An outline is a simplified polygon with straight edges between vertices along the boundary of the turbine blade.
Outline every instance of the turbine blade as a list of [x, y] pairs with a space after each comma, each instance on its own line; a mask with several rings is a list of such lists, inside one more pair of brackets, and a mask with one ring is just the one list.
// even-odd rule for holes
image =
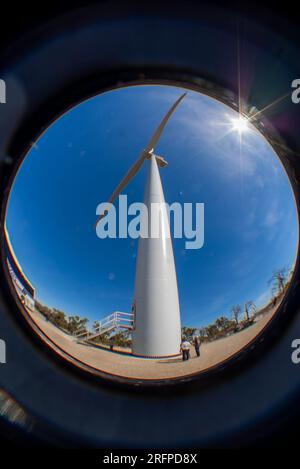
[[176, 109], [179, 104], [183, 100], [187, 93], [186, 92], [182, 95], [181, 95], [171, 107], [166, 114], [162, 120], [160, 124], [153, 135], [148, 145], [145, 150], [148, 154], [148, 152], [152, 152], [157, 144], [160, 137], [169, 119]]
[[[114, 201], [128, 184], [133, 177], [134, 177], [141, 167], [147, 155], [144, 151], [141, 156], [136, 161], [127, 173], [115, 190], [107, 202], [112, 204]], [[105, 212], [99, 216], [96, 222], [95, 227], [99, 221], [105, 216]]]
[[[181, 101], [183, 100], [187, 93], [186, 92], [178, 98], [168, 111], [162, 120], [160, 124], [153, 135], [148, 145], [141, 155], [128, 172], [117, 187], [107, 202], [112, 204], [114, 201], [128, 184], [130, 181], [136, 174], [139, 170], [147, 156], [149, 156], [149, 153], [152, 153], [166, 125], [169, 119]], [[95, 226], [105, 215], [106, 211], [99, 216], [96, 222]]]

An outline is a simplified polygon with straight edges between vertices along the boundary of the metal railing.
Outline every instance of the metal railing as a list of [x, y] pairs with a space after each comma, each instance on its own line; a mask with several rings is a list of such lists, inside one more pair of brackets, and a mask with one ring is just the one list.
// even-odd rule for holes
[[134, 327], [134, 313], [126, 313], [117, 311], [109, 315], [100, 321], [99, 322], [98, 326], [94, 328], [92, 332], [86, 329], [79, 331], [74, 334], [75, 337], [82, 340], [92, 339], [100, 336], [106, 333], [116, 329], [125, 329], [132, 330]]

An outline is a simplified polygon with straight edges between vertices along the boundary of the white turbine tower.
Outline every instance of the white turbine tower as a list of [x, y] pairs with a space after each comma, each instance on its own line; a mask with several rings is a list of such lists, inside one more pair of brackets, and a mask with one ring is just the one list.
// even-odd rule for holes
[[[158, 167], [163, 167], [168, 164], [162, 157], [154, 154], [154, 150], [169, 119], [186, 94], [185, 92], [171, 107], [162, 120], [152, 137], [148, 145], [115, 190], [108, 202], [112, 204], [140, 169], [146, 159], [149, 160], [149, 170], [144, 199], [144, 203], [148, 209], [148, 227], [150, 232], [151, 222], [151, 208], [153, 204], [159, 204], [160, 209], [159, 216], [160, 227], [158, 236], [154, 237], [151, 232], [148, 237], [140, 237], [139, 242], [136, 268], [135, 291], [133, 306], [135, 317], [135, 325], [132, 335], [132, 351], [134, 355], [149, 357], [165, 357], [180, 354], [181, 331], [180, 310], [176, 272], [167, 210], [165, 206], [165, 200], [159, 171]], [[108, 213], [104, 212], [99, 218], [97, 223]]]

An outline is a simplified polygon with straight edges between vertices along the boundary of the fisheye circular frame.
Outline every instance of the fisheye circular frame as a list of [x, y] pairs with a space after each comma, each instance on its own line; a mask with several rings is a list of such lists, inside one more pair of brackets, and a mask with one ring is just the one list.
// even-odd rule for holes
[[[266, 338], [274, 336], [277, 327], [282, 328], [282, 315], [287, 303], [289, 287], [276, 311], [271, 318], [258, 334], [242, 347], [238, 352], [214, 365], [198, 372], [188, 373], [184, 376], [164, 378], [144, 378], [127, 377], [103, 371], [73, 356], [51, 339], [47, 334], [34, 320], [22, 303], [13, 286], [6, 262], [3, 263], [6, 279], [10, 287], [10, 293], [28, 323], [37, 336], [46, 343], [53, 352], [81, 371], [91, 373], [99, 377], [119, 383], [134, 384], [141, 386], [148, 385], [185, 383], [203, 376], [208, 377], [211, 372], [215, 374], [230, 368], [235, 364], [241, 367], [241, 360], [256, 355], [260, 353], [260, 346], [266, 346]], [[202, 78], [190, 75], [185, 72], [177, 72], [159, 69], [150, 69], [142, 71], [139, 69], [135, 71], [120, 70], [114, 75], [109, 76], [110, 83], [106, 81], [104, 88], [100, 88], [91, 95], [90, 93], [81, 97], [74, 102], [71, 101], [67, 108], [68, 111], [89, 99], [104, 92], [116, 90], [124, 87], [142, 85], [163, 85], [176, 86], [188, 90], [192, 90], [208, 96], [227, 105], [239, 113], [239, 99], [232, 91], [224, 89], [220, 86]], [[296, 188], [291, 177], [291, 168], [286, 155], [288, 148], [276, 131], [265, 125], [266, 119], [259, 113], [258, 117], [251, 121], [252, 125], [258, 130], [269, 143], [285, 168], [295, 197]], [[27, 157], [28, 145], [26, 150], [16, 159], [16, 163], [12, 166], [6, 189], [6, 197], [3, 212], [3, 220], [1, 226], [4, 227], [10, 191], [17, 173], [23, 161]], [[54, 115], [49, 123], [43, 123], [43, 132], [46, 132], [50, 125], [54, 124], [60, 116], [64, 115], [66, 109], [61, 109], [59, 116]], [[243, 116], [247, 117], [253, 106], [248, 103], [243, 103]], [[30, 138], [30, 148], [39, 139], [40, 135], [35, 135]], [[87, 91], [89, 88], [89, 79], [86, 83]], [[294, 273], [290, 284], [292, 285], [294, 280]], [[2, 259], [6, 258], [3, 252]]]

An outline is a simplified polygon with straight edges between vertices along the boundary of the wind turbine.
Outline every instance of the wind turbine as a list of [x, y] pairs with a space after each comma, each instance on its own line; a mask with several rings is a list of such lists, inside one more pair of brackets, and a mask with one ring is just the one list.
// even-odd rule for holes
[[[180, 354], [181, 330], [179, 299], [175, 264], [167, 210], [165, 206], [165, 200], [159, 171], [158, 167], [164, 167], [168, 164], [164, 158], [154, 154], [155, 148], [169, 119], [186, 95], [185, 93], [176, 100], [167, 112], [144, 150], [112, 194], [108, 202], [112, 204], [140, 169], [145, 161], [149, 160], [148, 175], [144, 198], [144, 203], [148, 209], [148, 226], [151, 227], [151, 204], [159, 204], [160, 210], [160, 225], [159, 236], [155, 237], [150, 236], [139, 238], [137, 261], [136, 265], [135, 290], [133, 305], [133, 311], [135, 315], [135, 323], [132, 335], [132, 353], [137, 356], [154, 357], [165, 357]], [[98, 218], [97, 223], [106, 215], [107, 210]]]

